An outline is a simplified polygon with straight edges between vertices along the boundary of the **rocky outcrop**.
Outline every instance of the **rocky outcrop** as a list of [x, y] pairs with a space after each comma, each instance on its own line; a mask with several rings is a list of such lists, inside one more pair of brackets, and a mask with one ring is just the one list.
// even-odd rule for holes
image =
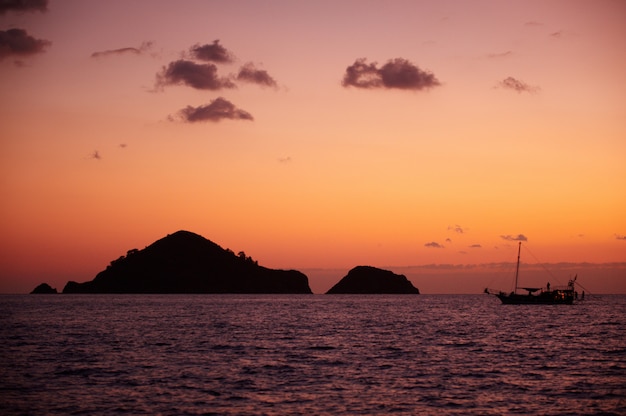
[[34, 294], [56, 294], [58, 293], [56, 288], [52, 288], [49, 284], [45, 283], [43, 283], [39, 285], [31, 292], [29, 293]]
[[419, 290], [403, 275], [399, 275], [387, 270], [380, 269], [369, 266], [357, 266], [348, 272], [348, 274], [329, 290], [326, 294], [419, 294]]
[[142, 250], [133, 249], [114, 261], [91, 281], [80, 283], [69, 281], [62, 293], [258, 293], [312, 294], [306, 274], [293, 270], [276, 270], [263, 267], [242, 252], [236, 255], [231, 250], [227, 250], [197, 234], [186, 231], [179, 231], [159, 240]]

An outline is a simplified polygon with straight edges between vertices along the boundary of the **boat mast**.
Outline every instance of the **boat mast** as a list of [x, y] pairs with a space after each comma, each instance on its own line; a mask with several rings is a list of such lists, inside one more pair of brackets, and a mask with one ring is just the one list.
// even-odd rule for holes
[[521, 241], [520, 240], [518, 247], [518, 253], [516, 271], [515, 280], [515, 284], [514, 293], [516, 293], [518, 285], [518, 278], [520, 261], [521, 243]]

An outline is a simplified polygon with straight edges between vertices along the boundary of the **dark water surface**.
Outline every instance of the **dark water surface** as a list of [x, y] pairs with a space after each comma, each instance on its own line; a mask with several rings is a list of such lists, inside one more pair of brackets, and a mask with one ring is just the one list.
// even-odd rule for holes
[[5, 295], [0, 297], [0, 414], [307, 414], [528, 414], [626, 414], [626, 296], [598, 296], [573, 306], [501, 305], [497, 298], [485, 295], [360, 296], [340, 295]]

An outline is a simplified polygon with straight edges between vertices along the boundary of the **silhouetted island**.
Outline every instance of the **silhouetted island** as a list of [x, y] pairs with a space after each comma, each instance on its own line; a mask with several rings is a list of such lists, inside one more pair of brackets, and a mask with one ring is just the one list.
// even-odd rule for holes
[[56, 294], [58, 293], [56, 288], [52, 288], [49, 284], [45, 283], [43, 283], [39, 285], [30, 293], [33, 294]]
[[403, 275], [399, 275], [387, 270], [380, 269], [369, 266], [357, 266], [348, 272], [348, 274], [329, 290], [326, 294], [419, 294], [419, 290]]
[[80, 283], [70, 281], [66, 285], [62, 293], [229, 293], [308, 294], [312, 293], [306, 275], [296, 270], [276, 270], [263, 267], [242, 252], [237, 255], [231, 250], [225, 249], [197, 234], [186, 231], [178, 231], [159, 240], [142, 250], [129, 250], [126, 255], [115, 260], [91, 281]]

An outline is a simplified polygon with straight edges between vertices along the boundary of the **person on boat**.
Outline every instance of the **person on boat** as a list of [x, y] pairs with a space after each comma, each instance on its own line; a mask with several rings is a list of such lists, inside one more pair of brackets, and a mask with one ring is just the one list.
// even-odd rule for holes
[[547, 290], [549, 293], [550, 289], [550, 284], [551, 283], [547, 282]]

